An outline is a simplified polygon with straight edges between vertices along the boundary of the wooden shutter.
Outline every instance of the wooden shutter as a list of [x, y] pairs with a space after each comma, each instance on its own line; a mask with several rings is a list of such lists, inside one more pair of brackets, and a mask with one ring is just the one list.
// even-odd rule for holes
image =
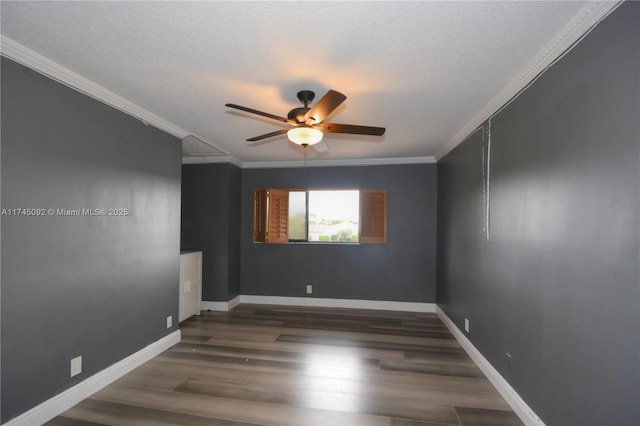
[[365, 244], [387, 244], [387, 220], [386, 216], [387, 206], [387, 190], [360, 190], [360, 243]]
[[267, 203], [267, 189], [254, 190], [254, 217], [253, 224], [254, 228], [253, 233], [253, 242], [267, 242]]
[[273, 243], [288, 242], [288, 219], [289, 197], [289, 190], [275, 189], [260, 189], [254, 191], [254, 202], [253, 241], [258, 242]]
[[267, 196], [268, 216], [267, 221], [268, 225], [266, 241], [270, 243], [277, 243], [288, 242], [288, 220], [289, 198], [289, 190], [271, 189], [267, 189]]

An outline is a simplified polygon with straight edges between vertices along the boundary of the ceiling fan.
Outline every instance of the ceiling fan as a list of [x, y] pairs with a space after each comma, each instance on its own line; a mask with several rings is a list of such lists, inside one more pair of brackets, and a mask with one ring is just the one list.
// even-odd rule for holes
[[386, 128], [345, 124], [327, 123], [323, 122], [347, 97], [341, 93], [330, 89], [313, 107], [308, 107], [315, 96], [315, 92], [308, 90], [302, 90], [297, 93], [297, 97], [304, 106], [293, 109], [287, 114], [287, 118], [230, 103], [225, 106], [265, 117], [289, 124], [294, 127], [287, 129], [283, 129], [247, 139], [251, 143], [286, 133], [290, 141], [305, 147], [314, 145], [322, 141], [324, 133], [337, 133], [382, 136]]

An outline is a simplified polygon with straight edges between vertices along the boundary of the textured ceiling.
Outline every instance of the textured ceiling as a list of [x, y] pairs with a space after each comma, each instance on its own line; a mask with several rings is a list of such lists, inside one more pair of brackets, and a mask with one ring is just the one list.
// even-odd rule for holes
[[[229, 109], [223, 105], [230, 102], [281, 115], [300, 105], [295, 96], [299, 89], [315, 90], [317, 101], [330, 87], [347, 95], [347, 99], [327, 121], [387, 127], [384, 137], [327, 134], [324, 138], [331, 150], [324, 153], [309, 152], [309, 158], [330, 161], [408, 157], [436, 157], [458, 142], [534, 76], [541, 64], [548, 63], [615, 4], [577, 1], [457, 2], [0, 2], [3, 54], [9, 57], [7, 43], [35, 52], [131, 103], [165, 123], [165, 129], [180, 137], [190, 133], [241, 162], [292, 161], [302, 159], [302, 149], [288, 142], [284, 135], [251, 147], [244, 139], [279, 129], [285, 124]], [[199, 154], [208, 150], [196, 147]]]

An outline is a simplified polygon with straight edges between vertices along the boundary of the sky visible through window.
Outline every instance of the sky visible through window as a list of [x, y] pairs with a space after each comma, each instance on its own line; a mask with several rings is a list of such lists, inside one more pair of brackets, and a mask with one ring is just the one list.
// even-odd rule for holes
[[345, 190], [343, 191], [309, 191], [309, 217], [308, 241], [329, 242], [358, 242], [359, 238], [359, 190]]
[[309, 212], [311, 217], [315, 217], [319, 219], [332, 220], [353, 221], [357, 223], [359, 218], [359, 190], [348, 190], [346, 191], [309, 191]]

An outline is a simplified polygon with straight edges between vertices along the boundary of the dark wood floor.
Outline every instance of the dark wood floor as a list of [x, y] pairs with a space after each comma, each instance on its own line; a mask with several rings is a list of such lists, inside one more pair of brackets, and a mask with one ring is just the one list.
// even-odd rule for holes
[[342, 425], [348, 426], [363, 425], [514, 425], [522, 423], [456, 341], [436, 315], [430, 314], [361, 310], [240, 305], [229, 313], [207, 312], [181, 323], [182, 342], [148, 362], [51, 421], [47, 425]]

